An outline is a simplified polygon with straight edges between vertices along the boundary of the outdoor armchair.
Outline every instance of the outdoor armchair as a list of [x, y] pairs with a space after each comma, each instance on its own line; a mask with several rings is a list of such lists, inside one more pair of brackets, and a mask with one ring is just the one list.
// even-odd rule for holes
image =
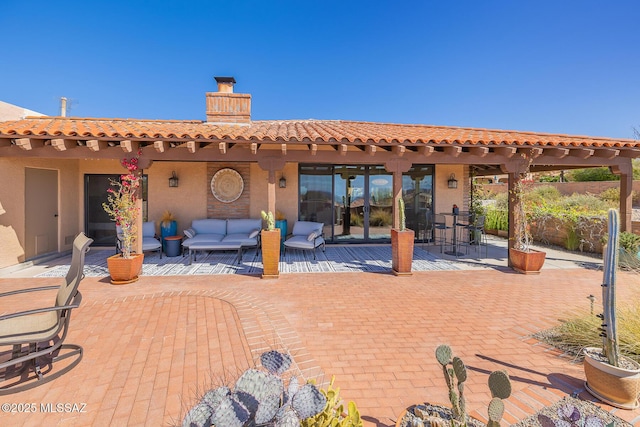
[[323, 236], [323, 228], [324, 224], [319, 222], [301, 221], [297, 221], [294, 225], [291, 236], [284, 241], [284, 254], [286, 254], [286, 250], [288, 249], [313, 250], [314, 261], [316, 258], [316, 248], [322, 245], [322, 250], [325, 251], [325, 240]]
[[[78, 307], [82, 298], [78, 288], [83, 276], [85, 257], [93, 240], [81, 233], [74, 239], [71, 265], [67, 274], [60, 286], [52, 286], [23, 289], [0, 294], [0, 298], [46, 290], [58, 289], [53, 306], [8, 314], [0, 316], [0, 351], [3, 355], [10, 355], [9, 360], [0, 357], [0, 396], [29, 389], [54, 379], [67, 372], [77, 365], [82, 358], [82, 347], [72, 344], [64, 344], [70, 321], [71, 310]], [[63, 367], [54, 371], [54, 363], [67, 358], [74, 358]], [[49, 367], [43, 372], [42, 366]]]

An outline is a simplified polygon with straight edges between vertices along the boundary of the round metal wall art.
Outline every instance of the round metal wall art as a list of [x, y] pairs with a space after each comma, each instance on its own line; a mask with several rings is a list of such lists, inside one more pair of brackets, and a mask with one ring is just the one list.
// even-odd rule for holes
[[211, 180], [211, 189], [212, 193], [216, 199], [224, 203], [230, 203], [238, 199], [243, 192], [244, 184], [242, 176], [235, 170], [228, 168], [224, 168], [215, 173]]

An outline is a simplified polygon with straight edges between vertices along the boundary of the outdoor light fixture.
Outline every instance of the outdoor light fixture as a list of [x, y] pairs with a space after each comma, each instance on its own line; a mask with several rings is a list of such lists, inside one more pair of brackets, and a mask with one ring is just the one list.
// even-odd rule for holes
[[179, 179], [176, 175], [175, 171], [172, 171], [172, 175], [169, 179], [169, 187], [178, 187]]
[[458, 185], [458, 182], [456, 178], [454, 173], [451, 173], [451, 174], [448, 180], [448, 188], [453, 189], [457, 189]]
[[280, 180], [279, 178], [279, 188], [286, 188], [286, 178], [284, 176], [281, 176]]

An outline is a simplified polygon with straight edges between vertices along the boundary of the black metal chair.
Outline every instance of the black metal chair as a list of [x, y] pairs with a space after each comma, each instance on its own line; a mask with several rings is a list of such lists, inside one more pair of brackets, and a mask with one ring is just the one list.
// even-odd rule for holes
[[[82, 298], [81, 294], [78, 290], [79, 285], [84, 276], [83, 272], [86, 254], [93, 240], [81, 233], [74, 239], [71, 265], [67, 274], [60, 286], [51, 286], [26, 289], [2, 293], [0, 297], [46, 290], [59, 289], [53, 306], [8, 314], [0, 316], [0, 347], [12, 347], [10, 359], [0, 363], [0, 396], [23, 391], [45, 383], [58, 377], [75, 367], [81, 361], [83, 349], [78, 345], [64, 343], [69, 327], [71, 310], [79, 306]], [[53, 373], [54, 363], [74, 356], [71, 362]], [[48, 370], [43, 372], [43, 365], [48, 365]]]

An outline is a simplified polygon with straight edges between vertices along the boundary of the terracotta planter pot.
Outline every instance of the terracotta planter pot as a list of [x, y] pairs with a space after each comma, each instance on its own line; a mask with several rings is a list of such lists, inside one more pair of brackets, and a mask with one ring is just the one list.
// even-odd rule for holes
[[408, 229], [403, 231], [392, 229], [391, 232], [392, 254], [392, 270], [395, 275], [402, 276], [407, 276], [412, 275], [412, 266], [415, 234], [413, 230]]
[[119, 254], [107, 257], [107, 263], [111, 279], [111, 283], [115, 285], [128, 284], [137, 281], [142, 268], [144, 258], [144, 254], [131, 254], [131, 258], [124, 258]]
[[270, 230], [261, 230], [261, 245], [262, 255], [263, 271], [262, 278], [275, 278], [279, 277], [280, 246], [281, 238], [281, 233], [280, 229]]
[[588, 392], [605, 403], [624, 409], [634, 409], [639, 407], [638, 394], [640, 391], [640, 365], [636, 364], [636, 369], [625, 369], [613, 366], [607, 363], [596, 359], [589, 354], [594, 354], [602, 353], [600, 348], [587, 347], [584, 351], [585, 358], [583, 363], [586, 379], [585, 385]]
[[528, 251], [523, 251], [511, 248], [509, 250], [509, 255], [511, 262], [511, 267], [518, 272], [525, 274], [539, 274], [545, 260], [546, 254], [545, 252], [532, 250]]

